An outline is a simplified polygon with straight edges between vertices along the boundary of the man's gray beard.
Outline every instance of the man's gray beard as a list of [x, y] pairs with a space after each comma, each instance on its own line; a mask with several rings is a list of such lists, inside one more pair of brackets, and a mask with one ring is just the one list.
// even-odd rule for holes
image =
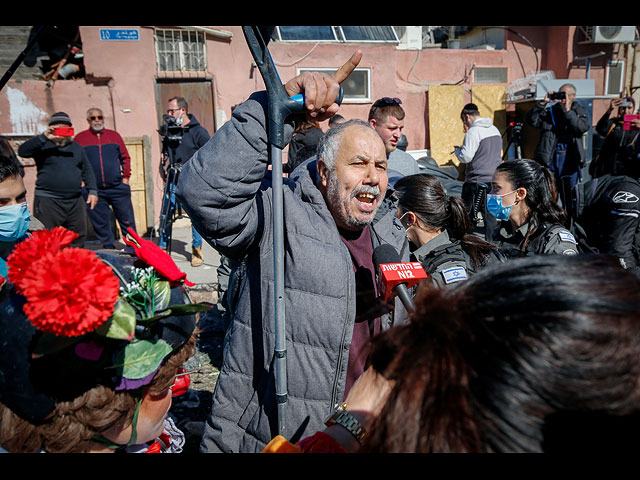
[[[356, 230], [362, 229], [371, 224], [375, 216], [375, 212], [377, 212], [377, 207], [375, 210], [369, 221], [363, 221], [353, 218], [348, 215], [348, 209], [346, 205], [344, 209], [338, 208], [334, 210], [334, 213], [339, 216], [341, 223]], [[341, 202], [339, 194], [339, 185], [337, 175], [332, 171], [330, 171], [328, 176], [327, 193], [327, 203], [330, 205], [340, 206]]]

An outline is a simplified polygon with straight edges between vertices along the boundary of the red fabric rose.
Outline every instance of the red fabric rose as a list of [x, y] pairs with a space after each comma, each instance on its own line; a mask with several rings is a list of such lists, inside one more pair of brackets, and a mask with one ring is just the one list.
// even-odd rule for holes
[[186, 279], [186, 274], [179, 269], [169, 254], [152, 242], [144, 239], [137, 235], [133, 229], [129, 228], [128, 233], [123, 239], [125, 243], [133, 248], [137, 256], [146, 263], [151, 266], [162, 276], [172, 282], [183, 282], [189, 287], [196, 285]]
[[56, 227], [50, 230], [41, 230], [33, 232], [27, 239], [17, 244], [7, 259], [7, 263], [9, 267], [8, 277], [11, 282], [16, 285], [17, 290], [21, 292], [21, 281], [25, 272], [38, 260], [47, 252], [57, 252], [62, 249], [69, 246], [78, 236], [78, 234], [62, 227]]
[[[94, 330], [111, 317], [119, 292], [119, 281], [111, 269], [93, 252], [80, 248], [70, 247], [53, 252], [46, 251], [26, 269], [20, 271], [20, 289], [27, 301], [23, 309], [30, 321], [40, 330], [62, 336], [72, 337], [81, 335]], [[11, 272], [14, 266], [11, 262], [8, 268]]]

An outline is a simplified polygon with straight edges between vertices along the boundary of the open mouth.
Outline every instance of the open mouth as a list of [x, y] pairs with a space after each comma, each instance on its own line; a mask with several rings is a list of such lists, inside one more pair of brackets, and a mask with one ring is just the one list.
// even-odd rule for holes
[[370, 212], [375, 209], [376, 203], [377, 195], [369, 193], [358, 193], [355, 198], [361, 211]]

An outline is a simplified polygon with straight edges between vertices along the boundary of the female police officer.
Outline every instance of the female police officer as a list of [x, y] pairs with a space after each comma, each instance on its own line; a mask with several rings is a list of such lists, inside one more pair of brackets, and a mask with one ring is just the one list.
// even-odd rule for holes
[[487, 196], [487, 211], [501, 221], [493, 234], [493, 240], [508, 258], [541, 254], [561, 254], [570, 255], [578, 253], [576, 240], [565, 226], [566, 216], [564, 211], [557, 203], [557, 193], [554, 180], [550, 171], [533, 160], [517, 159], [502, 163], [497, 167], [493, 177], [491, 192]]
[[467, 279], [470, 275], [490, 262], [503, 259], [493, 245], [474, 235], [470, 234], [472, 227], [463, 202], [460, 197], [447, 195], [442, 185], [435, 176], [427, 174], [417, 174], [404, 177], [397, 181], [394, 186], [398, 200], [398, 211], [397, 215], [405, 228], [409, 239], [415, 248], [413, 258], [420, 262], [431, 279], [438, 285], [443, 286]]

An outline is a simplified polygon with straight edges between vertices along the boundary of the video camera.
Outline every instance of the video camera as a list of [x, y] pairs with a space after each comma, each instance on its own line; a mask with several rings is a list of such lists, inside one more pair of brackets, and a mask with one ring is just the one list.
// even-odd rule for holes
[[175, 117], [164, 113], [163, 118], [163, 123], [158, 130], [158, 133], [169, 141], [180, 143], [183, 137], [186, 127], [179, 126]]

